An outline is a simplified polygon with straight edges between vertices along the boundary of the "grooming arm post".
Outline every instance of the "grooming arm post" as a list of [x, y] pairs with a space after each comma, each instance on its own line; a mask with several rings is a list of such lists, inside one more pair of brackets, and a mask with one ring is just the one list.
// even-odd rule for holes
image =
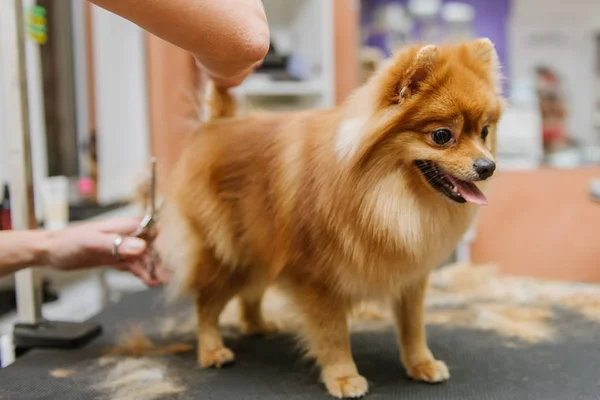
[[[2, 41], [0, 45], [4, 67], [3, 84], [7, 110], [6, 119], [8, 138], [9, 160], [11, 175], [10, 183], [12, 199], [11, 215], [13, 228], [23, 230], [37, 228], [34, 205], [29, 118], [27, 91], [27, 81], [25, 51], [25, 39], [23, 5], [22, 0], [2, 0], [0, 4], [0, 25]], [[35, 324], [41, 320], [41, 287], [39, 274], [33, 267], [16, 273], [17, 306], [19, 322]]]

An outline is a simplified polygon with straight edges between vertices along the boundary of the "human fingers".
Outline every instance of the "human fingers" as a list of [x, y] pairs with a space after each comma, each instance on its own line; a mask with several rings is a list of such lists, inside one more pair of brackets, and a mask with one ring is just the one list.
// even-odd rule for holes
[[132, 262], [127, 264], [127, 268], [129, 272], [136, 276], [145, 284], [150, 287], [155, 287], [160, 285], [159, 280], [154, 277], [149, 273], [145, 263], [139, 262]]
[[94, 228], [101, 232], [108, 233], [128, 234], [132, 232], [137, 229], [141, 221], [141, 218], [125, 217], [123, 218], [112, 218], [91, 222], [89, 226], [90, 228]]

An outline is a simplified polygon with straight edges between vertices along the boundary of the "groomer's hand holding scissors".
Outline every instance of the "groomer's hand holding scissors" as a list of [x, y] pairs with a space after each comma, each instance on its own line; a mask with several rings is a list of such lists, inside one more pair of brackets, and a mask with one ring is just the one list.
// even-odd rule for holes
[[[139, 227], [140, 220], [135, 218], [114, 218], [94, 222], [84, 223], [72, 226], [62, 230], [47, 232], [47, 249], [45, 259], [47, 265], [62, 270], [72, 270], [106, 266], [110, 266], [116, 269], [130, 272], [138, 277], [147, 285], [154, 287], [168, 282], [168, 272], [159, 265], [155, 265], [155, 273], [152, 277], [147, 268], [150, 258], [148, 242], [144, 238], [128, 236]], [[116, 238], [121, 238], [116, 252], [114, 245]], [[145, 238], [149, 240], [154, 238]]]

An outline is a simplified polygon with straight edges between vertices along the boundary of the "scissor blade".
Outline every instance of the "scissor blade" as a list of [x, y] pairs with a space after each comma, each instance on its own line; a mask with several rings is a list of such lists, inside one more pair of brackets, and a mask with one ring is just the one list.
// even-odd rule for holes
[[[155, 221], [156, 215], [156, 158], [152, 156], [151, 161], [151, 170], [149, 202], [150, 202], [150, 213], [148, 214], [149, 218], [146, 228], [150, 233], [152, 231], [153, 225]], [[155, 250], [152, 243], [150, 243], [150, 259], [148, 265], [148, 271], [151, 277], [155, 278], [155, 269], [156, 255]]]
[[156, 213], [156, 158], [152, 156], [151, 163], [151, 170], [150, 193], [150, 206], [151, 208], [150, 213], [154, 219], [154, 217]]
[[131, 235], [137, 237], [138, 237], [145, 233], [148, 229], [150, 224], [151, 224], [153, 218], [151, 214], [146, 214], [136, 229]]
[[150, 255], [150, 257], [147, 268], [150, 277], [155, 278], [155, 270], [156, 256], [157, 256], [156, 252], [154, 248], [151, 248]]

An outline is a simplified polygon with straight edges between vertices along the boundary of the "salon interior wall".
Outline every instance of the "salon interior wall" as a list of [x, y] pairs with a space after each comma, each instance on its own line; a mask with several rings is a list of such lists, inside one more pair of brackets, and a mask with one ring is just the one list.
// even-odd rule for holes
[[358, 85], [359, 81], [358, 56], [358, 52], [360, 17], [360, 0], [334, 0], [333, 4], [334, 32], [334, 68], [335, 90], [335, 103], [339, 105], [343, 102]]
[[[34, 187], [39, 187], [48, 173], [46, 151], [46, 140], [43, 93], [40, 89], [42, 85], [41, 58], [39, 44], [31, 38], [26, 35], [25, 48], [26, 72], [28, 87], [27, 93], [29, 112], [29, 124], [31, 143], [32, 172], [34, 181]], [[0, 191], [4, 183], [9, 183], [10, 179], [11, 163], [9, 151], [7, 145], [9, 133], [6, 126], [6, 111], [5, 106], [10, 100], [6, 98], [2, 79], [0, 79]], [[36, 218], [41, 219], [43, 210], [40, 190], [34, 190]], [[0, 77], [5, 72], [5, 68], [9, 68], [2, 62], [2, 51], [0, 51]], [[24, 10], [35, 4], [35, 0], [23, 0]]]
[[[4, 81], [0, 80], [0, 185], [8, 182], [9, 178], [8, 152], [5, 143], [7, 143], [7, 130], [5, 122], [4, 98], [3, 93], [4, 93], [3, 82]], [[2, 57], [0, 53], [0, 77], [3, 73], [3, 66]]]
[[600, 0], [513, 0], [509, 44], [510, 79], [532, 79], [535, 65], [547, 65], [560, 75], [568, 106], [567, 128], [571, 136], [584, 144], [598, 144], [598, 137], [594, 134], [593, 121], [593, 109], [595, 100], [598, 95], [595, 91], [593, 83], [594, 79], [595, 35], [600, 34]]
[[103, 204], [128, 200], [139, 180], [140, 174], [147, 168], [150, 149], [150, 125], [148, 113], [147, 64], [146, 53], [146, 35], [143, 30], [130, 22], [93, 5], [92, 12], [92, 31], [95, 107], [95, 115], [97, 134], [98, 172], [98, 203]]
[[164, 189], [165, 178], [176, 163], [179, 158], [185, 142], [186, 134], [193, 130], [195, 125], [195, 116], [198, 111], [193, 100], [201, 77], [193, 57], [190, 53], [148, 33], [147, 37], [148, 77], [148, 98], [149, 108], [151, 153], [157, 160], [158, 190]]
[[[34, 187], [39, 187], [40, 183], [47, 175], [47, 166], [43, 93], [38, 89], [42, 86], [41, 59], [38, 43], [27, 36], [25, 44], [26, 72], [28, 84], [28, 91], [27, 96], [30, 116], [29, 122], [32, 158], [32, 171], [34, 182]], [[10, 100], [6, 96], [4, 84], [4, 79], [0, 79], [0, 190], [5, 183], [9, 184], [11, 177], [11, 163], [10, 154], [7, 144], [9, 140], [9, 133], [6, 121], [7, 115], [6, 105]], [[39, 219], [42, 215], [42, 201], [40, 192], [34, 190], [36, 215]], [[12, 276], [0, 279], [0, 290], [14, 285]], [[0, 49], [0, 76], [4, 76], [6, 66], [2, 59], [4, 49]], [[34, 4], [36, 0], [25, 0], [22, 5], [27, 8]]]
[[[475, 11], [475, 17], [472, 28], [475, 35], [481, 37], [486, 37], [493, 41], [499, 54], [500, 61], [505, 62], [507, 55], [506, 40], [507, 34], [506, 32], [509, 13], [513, 1], [509, 0], [462, 0], [459, 2], [471, 5]], [[407, 5], [409, 0], [361, 0], [363, 11], [361, 15], [361, 23], [363, 26], [369, 23], [374, 17], [372, 12], [376, 7], [394, 3], [398, 4]], [[373, 35], [368, 40], [367, 44], [378, 47], [384, 48], [385, 38], [377, 35]], [[450, 0], [442, 0], [442, 3], [450, 3]]]
[[[0, 78], [0, 186], [8, 182], [10, 178], [9, 173], [8, 152], [5, 144], [7, 143], [7, 133], [4, 104], [5, 104], [3, 93], [4, 93], [3, 80]], [[0, 290], [13, 286], [14, 281], [13, 277], [0, 278]], [[0, 77], [3, 73], [3, 65], [1, 51], [0, 54]], [[1, 192], [0, 196], [2, 196]]]
[[[140, 174], [146, 167], [149, 155], [149, 122], [147, 106], [146, 55], [146, 33], [134, 24], [92, 5], [91, 14], [93, 78], [93, 114], [97, 136], [98, 168], [98, 202], [105, 204], [128, 199]], [[42, 93], [40, 89], [41, 81], [39, 47], [33, 40], [28, 39], [26, 43], [28, 70], [30, 111], [32, 115], [30, 122], [32, 133], [32, 157], [36, 189], [40, 187], [40, 180], [47, 175], [47, 164]], [[0, 184], [10, 179], [10, 164], [5, 144], [7, 132], [3, 125], [3, 105], [7, 100], [0, 97]], [[42, 202], [39, 189], [36, 193], [36, 213], [40, 218]], [[3, 65], [0, 59], [0, 73]], [[25, 3], [34, 3], [29, 0]]]
[[[490, 38], [495, 44], [507, 78], [504, 85], [505, 92], [509, 97], [512, 82], [534, 79], [534, 67], [539, 64], [552, 66], [561, 76], [569, 105], [567, 128], [571, 136], [584, 144], [598, 144], [599, 138], [594, 134], [593, 115], [594, 101], [600, 100], [599, 85], [593, 85], [595, 48], [594, 39], [600, 32], [600, 0], [575, 0], [571, 1], [553, 0], [463, 0], [462, 2], [472, 5], [476, 12], [473, 28], [476, 35]], [[409, 0], [361, 0], [364, 11], [361, 16], [363, 27], [374, 17], [369, 11], [380, 5], [392, 3], [406, 4]], [[368, 39], [367, 44], [381, 48], [385, 47], [385, 36], [372, 35]]]
[[[192, 126], [190, 117], [195, 115], [190, 99], [194, 96], [194, 91], [205, 77], [198, 71], [193, 58], [186, 52], [148, 33], [148, 72], [152, 154], [156, 155], [158, 162], [159, 188], [160, 190], [165, 172], [171, 169], [180, 155], [185, 135]], [[335, 81], [335, 100], [338, 105], [356, 88], [358, 81], [358, 52], [360, 13], [360, 0], [333, 0], [334, 61], [335, 67], [333, 77]]]

